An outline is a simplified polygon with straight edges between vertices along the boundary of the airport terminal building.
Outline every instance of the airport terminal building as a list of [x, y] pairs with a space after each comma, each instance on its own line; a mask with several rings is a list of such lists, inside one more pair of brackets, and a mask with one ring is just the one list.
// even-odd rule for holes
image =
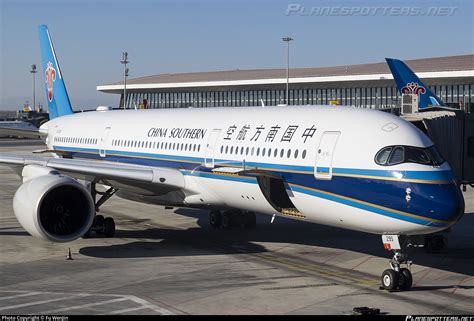
[[[208, 72], [165, 74], [154, 75], [127, 80], [127, 95], [126, 104], [127, 108], [139, 108], [145, 98], [149, 108], [173, 108], [235, 106], [259, 106], [263, 103], [267, 106], [284, 104], [286, 100], [286, 69], [258, 69], [256, 70], [235, 70]], [[391, 108], [399, 106], [400, 97], [387, 64], [382, 62], [379, 63], [311, 68], [290, 68], [289, 91], [289, 105], [325, 104], [344, 105], [377, 109], [382, 108]], [[468, 112], [474, 112], [474, 55], [453, 56], [410, 60], [405, 61], [430, 88], [451, 107], [463, 108]], [[123, 106], [123, 93], [124, 85], [123, 81], [117, 83], [97, 86], [97, 90], [108, 93], [120, 94], [120, 106]]]

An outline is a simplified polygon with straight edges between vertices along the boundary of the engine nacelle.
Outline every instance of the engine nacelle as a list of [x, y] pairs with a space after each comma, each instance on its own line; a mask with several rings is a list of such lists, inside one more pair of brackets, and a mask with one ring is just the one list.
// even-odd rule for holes
[[58, 242], [63, 242], [72, 241], [84, 235], [92, 225], [95, 214], [95, 204], [88, 190], [73, 178], [66, 176], [62, 176], [58, 173], [54, 171], [50, 171], [48, 175], [42, 175], [28, 180], [19, 187], [15, 194], [13, 202], [13, 207], [15, 215], [19, 222], [25, 230], [33, 236], [39, 237]]

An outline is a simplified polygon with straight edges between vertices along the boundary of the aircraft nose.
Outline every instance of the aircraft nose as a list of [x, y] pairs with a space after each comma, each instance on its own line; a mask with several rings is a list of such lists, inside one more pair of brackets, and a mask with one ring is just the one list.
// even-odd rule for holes
[[450, 184], [438, 185], [434, 188], [426, 196], [429, 200], [428, 208], [430, 217], [434, 219], [446, 222], [451, 225], [458, 221], [464, 213], [465, 205], [463, 196], [458, 186], [454, 183]]

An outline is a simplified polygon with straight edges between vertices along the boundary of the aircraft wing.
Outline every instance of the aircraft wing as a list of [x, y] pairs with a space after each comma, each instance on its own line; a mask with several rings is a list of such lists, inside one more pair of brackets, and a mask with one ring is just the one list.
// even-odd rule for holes
[[124, 183], [131, 185], [138, 185], [143, 186], [148, 184], [153, 185], [154, 192], [164, 193], [185, 188], [184, 177], [179, 170], [171, 168], [128, 165], [112, 162], [101, 162], [85, 160], [58, 158], [22, 156], [3, 153], [0, 153], [0, 165], [4, 165], [15, 168], [30, 165], [42, 166], [56, 170], [64, 174], [77, 178], [104, 184], [111, 185], [109, 181], [114, 181]]
[[42, 133], [37, 129], [20, 128], [6, 127], [1, 127], [1, 124], [0, 126], [0, 134], [4, 135], [13, 136], [25, 137], [32, 138], [40, 138], [41, 136], [45, 136], [47, 135]]

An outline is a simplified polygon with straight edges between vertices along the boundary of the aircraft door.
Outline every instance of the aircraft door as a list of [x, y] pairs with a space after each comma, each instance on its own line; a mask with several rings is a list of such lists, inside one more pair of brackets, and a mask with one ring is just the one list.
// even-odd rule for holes
[[106, 157], [106, 149], [108, 140], [110, 133], [111, 127], [106, 127], [100, 141], [99, 148], [99, 153], [100, 157]]
[[316, 155], [316, 160], [314, 174], [316, 179], [328, 180], [332, 180], [332, 168], [333, 156], [340, 132], [332, 131], [325, 131], [322, 135]]
[[221, 129], [213, 129], [208, 139], [205, 149], [205, 157], [204, 166], [209, 168], [213, 168], [214, 166], [214, 161], [215, 147], [216, 145], [221, 132]]

